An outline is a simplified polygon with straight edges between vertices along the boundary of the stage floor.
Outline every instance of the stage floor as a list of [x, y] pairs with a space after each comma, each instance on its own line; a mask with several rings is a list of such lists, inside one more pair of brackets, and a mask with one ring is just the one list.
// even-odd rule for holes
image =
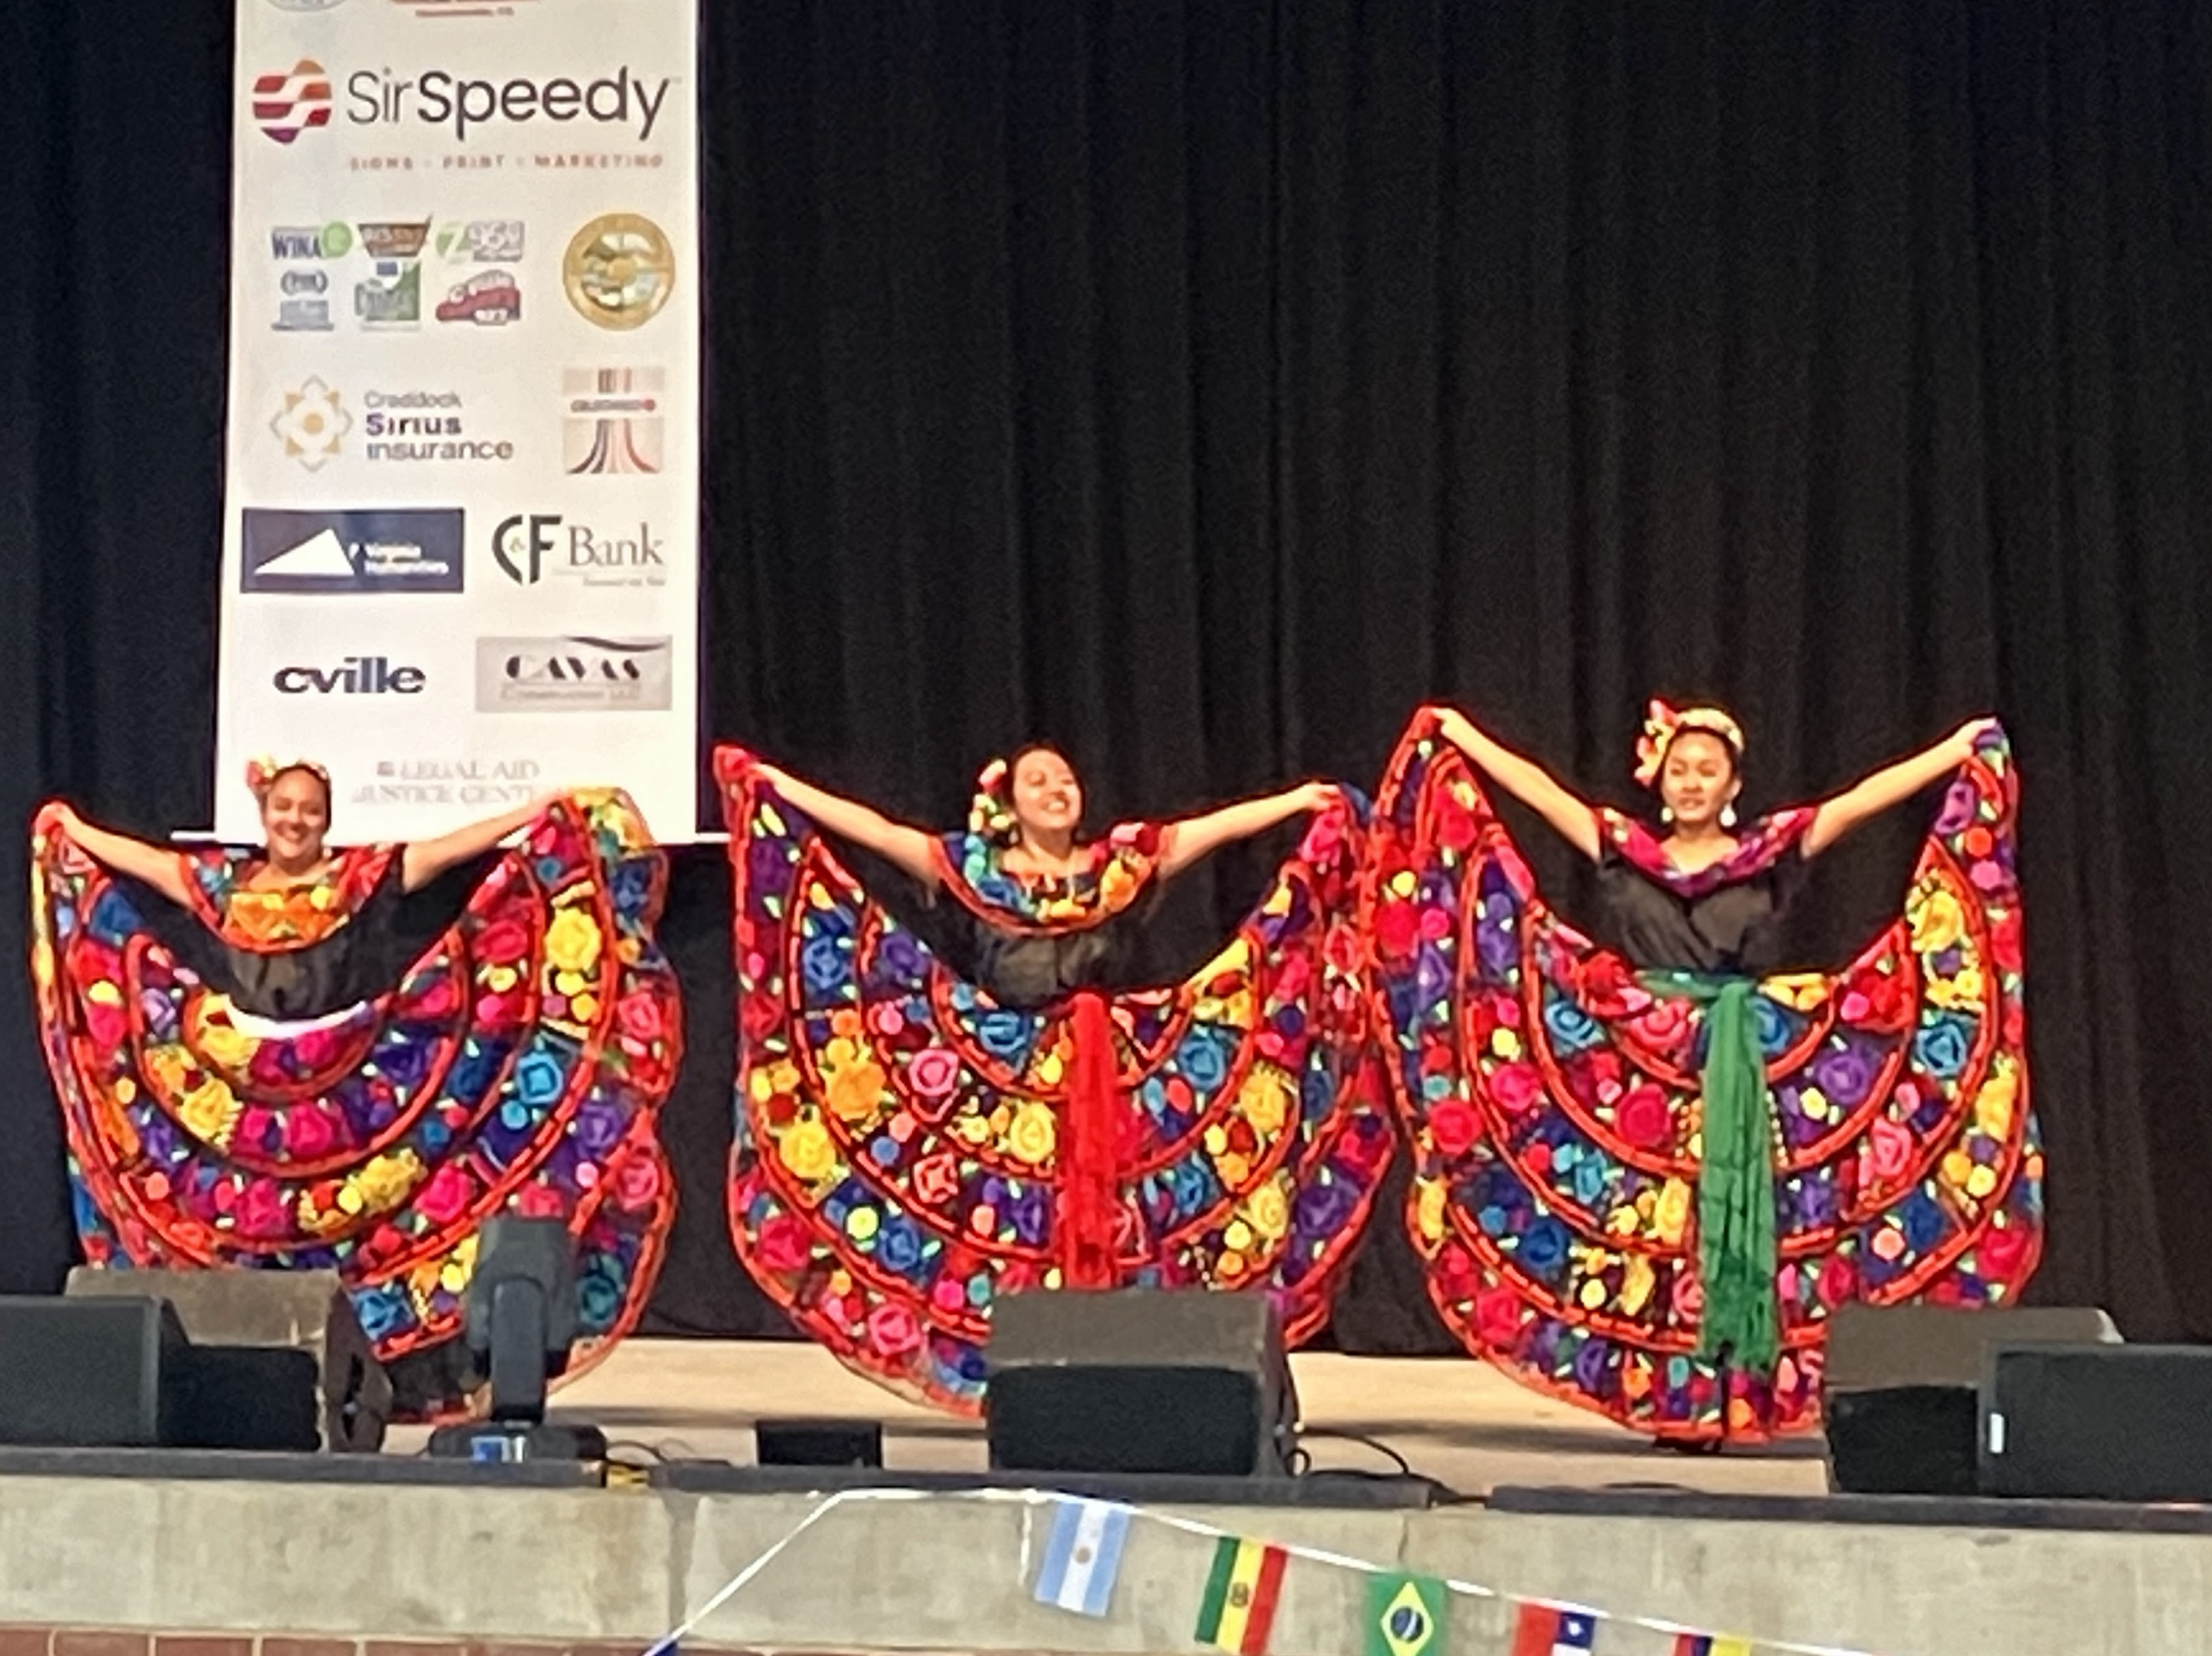
[[[1315, 1467], [1388, 1472], [1391, 1463], [1371, 1448], [1322, 1434], [1353, 1432], [1391, 1446], [1419, 1472], [1465, 1495], [1484, 1494], [1498, 1485], [1683, 1489], [1721, 1494], [1821, 1495], [1826, 1487], [1818, 1437], [1707, 1455], [1663, 1451], [1596, 1416], [1532, 1393], [1484, 1364], [1463, 1358], [1382, 1358], [1301, 1353], [1291, 1361]], [[756, 1419], [797, 1416], [884, 1422], [887, 1470], [982, 1471], [987, 1464], [981, 1428], [908, 1403], [852, 1373], [818, 1348], [802, 1342], [631, 1338], [595, 1370], [557, 1393], [553, 1415], [597, 1422], [630, 1458], [707, 1458], [751, 1464]], [[394, 1428], [386, 1448], [410, 1452], [428, 1437], [422, 1428]]]

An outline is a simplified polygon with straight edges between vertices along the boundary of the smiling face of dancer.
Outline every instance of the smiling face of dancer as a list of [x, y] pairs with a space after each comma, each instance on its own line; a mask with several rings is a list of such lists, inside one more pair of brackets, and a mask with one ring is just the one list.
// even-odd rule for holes
[[267, 865], [282, 874], [300, 874], [313, 870], [327, 859], [326, 837], [331, 818], [329, 784], [318, 772], [302, 764], [277, 771], [259, 793]]
[[1065, 858], [1072, 850], [1083, 809], [1083, 793], [1073, 768], [1059, 751], [1040, 745], [1022, 750], [1011, 762], [1007, 787], [1007, 800], [1016, 826], [1016, 843], [1044, 858]]
[[1704, 838], [1726, 831], [1723, 814], [1733, 803], [1741, 788], [1734, 751], [1722, 735], [1703, 729], [1686, 728], [1676, 734], [1668, 747], [1658, 779], [1658, 791], [1676, 837], [1689, 839]]

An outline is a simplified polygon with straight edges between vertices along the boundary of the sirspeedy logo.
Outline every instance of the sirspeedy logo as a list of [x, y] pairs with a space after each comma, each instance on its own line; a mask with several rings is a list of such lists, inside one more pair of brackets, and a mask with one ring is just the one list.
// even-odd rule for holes
[[564, 125], [582, 121], [603, 127], [628, 126], [640, 143], [652, 140], [672, 86], [673, 76], [647, 77], [624, 66], [606, 76], [585, 82], [562, 76], [543, 80], [522, 76], [498, 81], [462, 76], [439, 68], [404, 75], [388, 68], [356, 70], [344, 80], [346, 119], [355, 126], [432, 125], [447, 128], [457, 142], [467, 143], [479, 128], [495, 125], [524, 126], [540, 122]]
[[289, 70], [259, 74], [250, 87], [252, 115], [262, 131], [274, 141], [289, 146], [306, 131], [326, 126], [330, 121], [331, 98], [330, 79], [320, 63], [302, 58]]

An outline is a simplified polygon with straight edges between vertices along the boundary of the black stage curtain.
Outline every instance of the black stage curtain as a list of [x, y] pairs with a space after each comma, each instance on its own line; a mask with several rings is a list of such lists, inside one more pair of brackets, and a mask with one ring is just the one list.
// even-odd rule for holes
[[[2052, 1245], [2041, 1296], [2111, 1306], [2132, 1336], [2212, 1335], [2212, 892], [2204, 532], [2212, 514], [2212, 343], [2201, 299], [2212, 252], [2212, 9], [2174, 0], [1820, 0], [1796, 4], [1429, 0], [708, 0], [706, 726], [916, 818], [951, 819], [981, 758], [1034, 733], [1065, 742], [1090, 780], [1097, 816], [1170, 813], [1318, 772], [1369, 782], [1414, 704], [1449, 697], [1591, 791], [1620, 800], [1638, 707], [1650, 691], [1722, 698], [1750, 726], [1754, 803], [1811, 795], [1994, 706], [2014, 730], [2024, 770], [2036, 1095], [2050, 1145]], [[9, 425], [1, 449], [0, 770], [9, 824], [52, 789], [131, 825], [208, 819], [224, 295], [229, 0], [0, 7], [9, 161], [0, 187], [18, 276], [0, 313]], [[703, 853], [679, 868], [672, 937], [692, 989], [694, 1056], [669, 1120], [690, 1202], [656, 1310], [662, 1327], [763, 1327], [719, 1227], [729, 1057], [720, 872]], [[67, 1256], [57, 1137], [18, 973], [1, 974], [0, 1282], [47, 1285]], [[1904, 812], [1823, 865], [1803, 947], [1835, 959], [1893, 907], [1921, 821]], [[1399, 1248], [1376, 1246], [1340, 1325], [1348, 1342], [1402, 1349], [1433, 1338]], [[1195, 888], [1194, 935], [1218, 929], [1260, 884], [1267, 848], [1229, 858]], [[1540, 869], [1573, 906], [1580, 879], [1541, 841]], [[20, 833], [0, 845], [20, 891]]]

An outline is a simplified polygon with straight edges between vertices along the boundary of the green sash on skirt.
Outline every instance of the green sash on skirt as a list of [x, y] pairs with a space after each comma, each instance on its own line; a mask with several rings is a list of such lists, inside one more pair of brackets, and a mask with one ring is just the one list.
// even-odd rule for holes
[[1700, 1080], [1704, 1100], [1702, 1163], [1698, 1184], [1698, 1264], [1705, 1298], [1698, 1357], [1771, 1375], [1781, 1349], [1777, 1278], [1778, 1257], [1770, 1102], [1765, 1060], [1752, 1002], [1756, 988], [1752, 979], [1669, 971], [1644, 973], [1641, 981], [1654, 993], [1691, 1000], [1705, 1007], [1705, 1049]]

